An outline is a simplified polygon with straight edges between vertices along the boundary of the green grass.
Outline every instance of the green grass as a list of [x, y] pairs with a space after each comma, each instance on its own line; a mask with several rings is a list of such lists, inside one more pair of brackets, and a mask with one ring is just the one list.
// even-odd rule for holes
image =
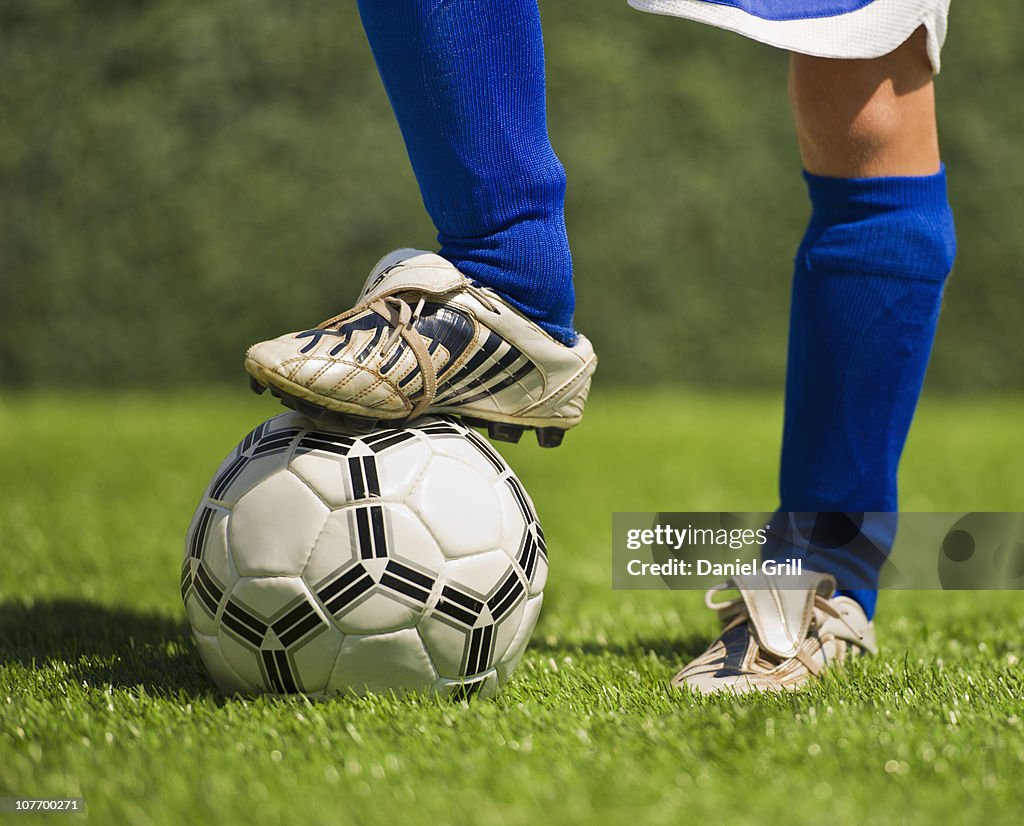
[[[610, 515], [613, 510], [759, 510], [773, 507], [780, 404], [771, 397], [684, 395], [644, 391], [642, 415], [630, 412], [635, 396], [596, 394], [586, 422], [557, 452], [526, 444], [503, 450], [537, 501], [550, 540], [552, 572], [540, 625], [517, 676], [497, 700], [466, 705], [382, 698], [311, 705], [301, 700], [222, 700], [211, 691], [188, 634], [176, 588], [182, 536], [198, 496], [218, 461], [253, 424], [278, 410], [242, 392], [197, 394], [168, 399], [133, 394], [110, 398], [15, 396], [0, 403], [0, 795], [85, 796], [93, 822], [118, 824], [566, 824], [780, 823], [1019, 822], [1024, 766], [1024, 684], [1019, 673], [1024, 621], [1018, 594], [885, 593], [878, 622], [883, 653], [794, 696], [694, 701], [669, 694], [664, 685], [677, 666], [704, 646], [715, 624], [695, 593], [613, 592], [610, 588]], [[1024, 400], [926, 401], [903, 464], [902, 491], [906, 509], [1021, 510]]]

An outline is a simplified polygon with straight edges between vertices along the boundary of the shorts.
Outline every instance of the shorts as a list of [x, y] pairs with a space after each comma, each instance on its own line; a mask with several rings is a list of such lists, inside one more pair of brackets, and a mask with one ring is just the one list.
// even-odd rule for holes
[[642, 11], [687, 18], [735, 32], [758, 41], [794, 52], [830, 58], [860, 59], [879, 57], [896, 49], [921, 25], [926, 26], [928, 54], [935, 74], [939, 72], [941, 48], [945, 39], [950, 0], [628, 0], [630, 5]]

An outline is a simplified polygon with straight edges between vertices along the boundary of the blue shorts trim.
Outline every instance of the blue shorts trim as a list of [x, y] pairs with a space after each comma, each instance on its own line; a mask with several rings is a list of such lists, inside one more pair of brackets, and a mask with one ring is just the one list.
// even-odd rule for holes
[[875, 0], [701, 0], [704, 2], [736, 8], [761, 19], [772, 21], [781, 21], [830, 17], [850, 13], [870, 5]]

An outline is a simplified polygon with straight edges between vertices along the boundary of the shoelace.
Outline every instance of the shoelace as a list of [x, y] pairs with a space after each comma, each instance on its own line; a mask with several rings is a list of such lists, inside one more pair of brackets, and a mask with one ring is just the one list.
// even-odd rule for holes
[[[722, 602], [715, 602], [714, 597], [718, 592], [729, 589], [731, 585], [724, 583], [713, 587], [706, 592], [704, 600], [706, 607], [717, 612], [723, 624], [722, 634], [750, 621], [750, 614], [742, 597]], [[863, 635], [854, 628], [840, 611], [831, 604], [830, 600], [815, 592], [813, 608], [839, 621], [858, 639], [863, 639]], [[820, 665], [807, 655], [802, 649], [798, 649], [795, 656], [816, 677], [821, 669]]]
[[[326, 330], [339, 325], [349, 318], [366, 310], [374, 312], [386, 320], [392, 329], [379, 352], [383, 359], [401, 339], [405, 340], [414, 355], [422, 377], [422, 396], [412, 409], [407, 419], [412, 420], [424, 414], [433, 402], [437, 392], [437, 372], [424, 338], [415, 327], [426, 302], [426, 296], [420, 296], [414, 308], [407, 300], [395, 295], [389, 295], [366, 302], [321, 323], [317, 328]], [[469, 283], [463, 288], [473, 296], [488, 310], [493, 313], [499, 312], [496, 304], [484, 289]]]

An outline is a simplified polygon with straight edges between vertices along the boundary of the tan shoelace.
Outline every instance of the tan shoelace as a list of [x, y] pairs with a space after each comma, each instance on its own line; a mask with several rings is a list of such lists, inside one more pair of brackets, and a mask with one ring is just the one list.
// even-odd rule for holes
[[[331, 318], [318, 325], [318, 329], [329, 329], [340, 324], [349, 318], [368, 309], [384, 318], [392, 329], [379, 352], [384, 359], [401, 337], [405, 340], [414, 355], [422, 377], [422, 396], [409, 413], [408, 420], [413, 420], [424, 414], [433, 402], [437, 391], [437, 372], [425, 340], [415, 327], [426, 301], [425, 295], [420, 297], [414, 308], [405, 299], [392, 295], [369, 301]], [[474, 285], [467, 285], [464, 289], [471, 294], [489, 311], [498, 313], [497, 307], [486, 291]]]

